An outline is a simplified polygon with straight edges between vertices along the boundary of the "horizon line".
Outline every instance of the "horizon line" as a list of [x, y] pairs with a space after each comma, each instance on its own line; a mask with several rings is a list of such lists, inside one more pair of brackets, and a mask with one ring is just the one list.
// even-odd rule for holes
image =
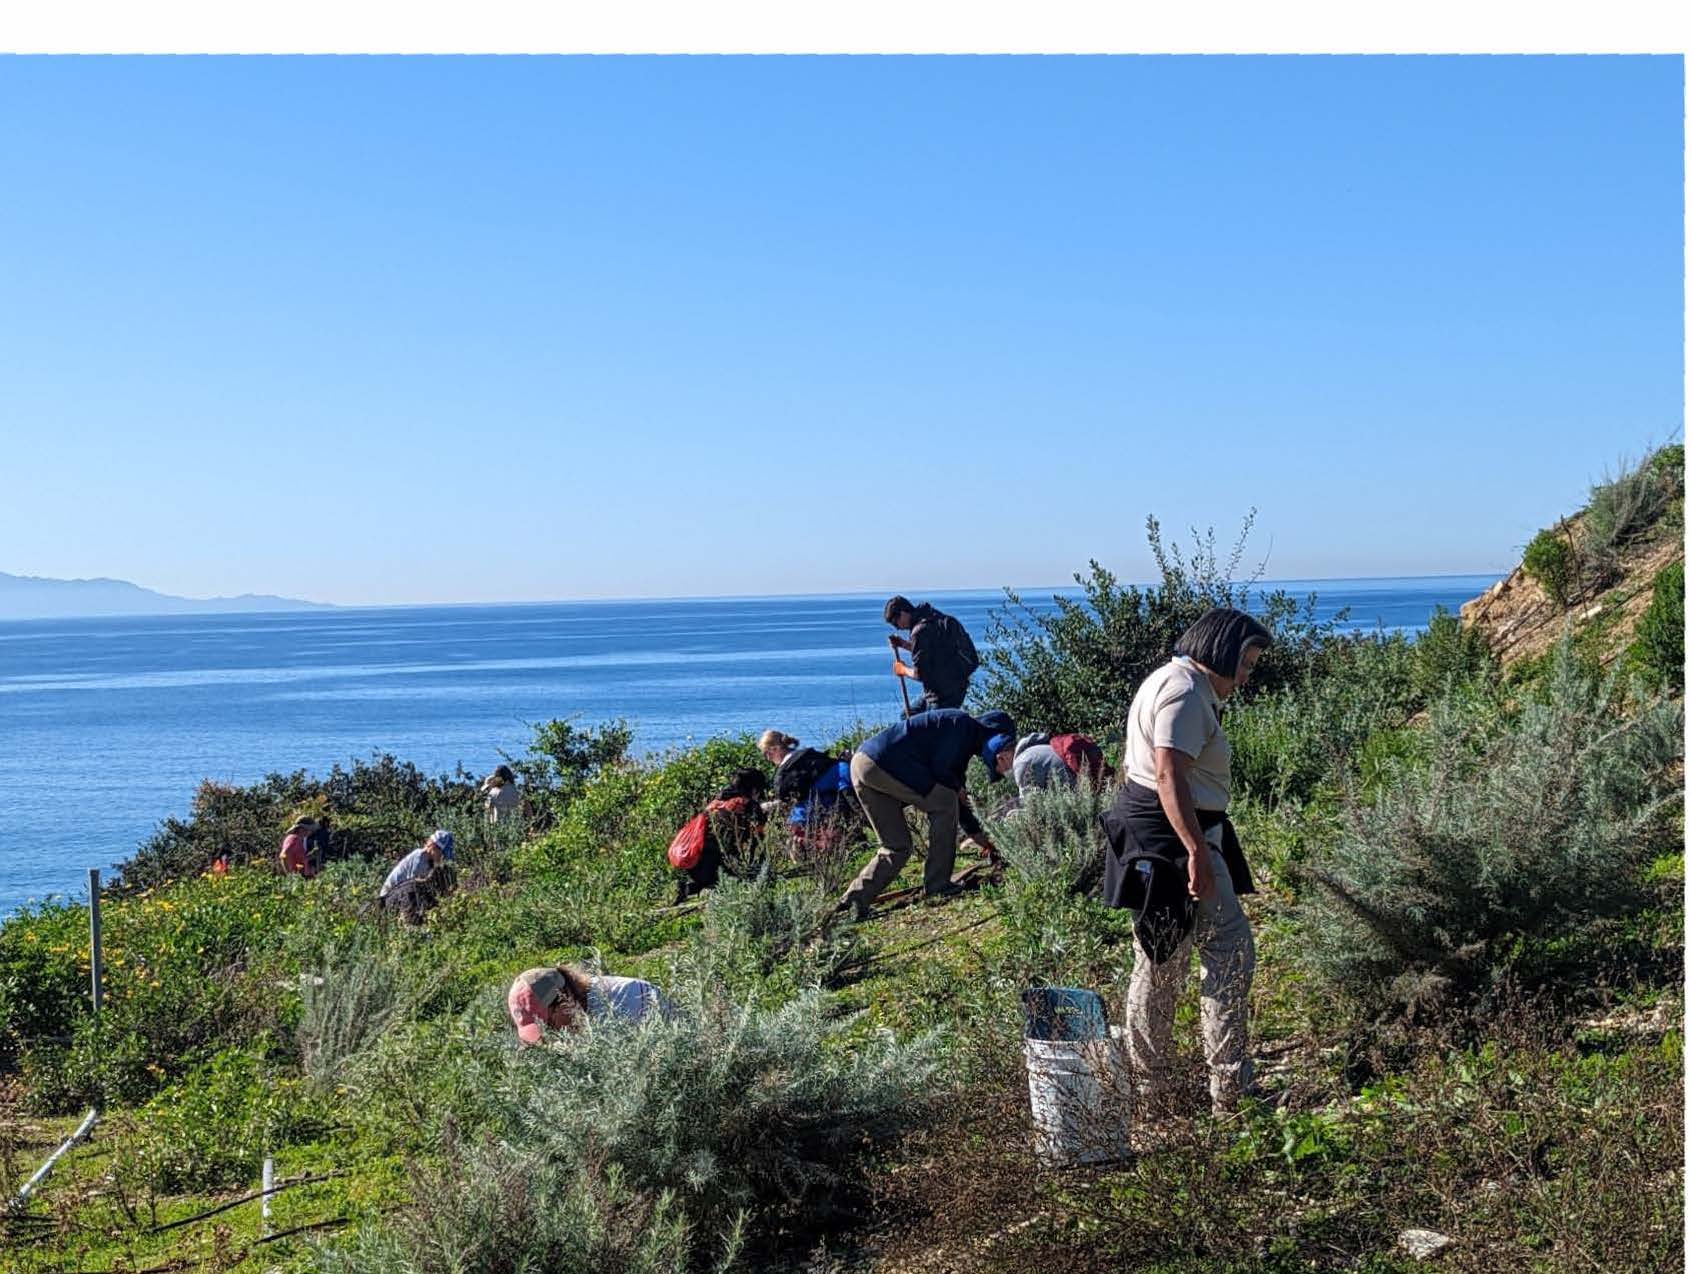
[[[880, 589], [848, 589], [811, 592], [656, 594], [514, 600], [403, 602], [327, 602], [268, 593], [251, 593], [200, 598], [160, 593], [168, 599], [202, 603], [257, 598], [299, 603], [293, 607], [276, 607], [252, 611], [196, 612], [202, 614], [243, 614], [248, 616], [302, 612], [309, 609], [366, 610], [626, 604], [635, 603], [883, 598], [891, 595]], [[1436, 572], [1396, 575], [1322, 576], [1292, 576], [1255, 580], [1250, 587], [1391, 582], [1408, 580], [1503, 579], [1515, 568], [1498, 571]], [[1081, 591], [1073, 582], [1067, 584], [952, 586], [909, 589], [908, 593], [935, 596], [1049, 592], [1055, 594]], [[12, 619], [0, 616], [0, 622], [38, 622], [55, 619], [138, 618], [191, 618], [195, 613], [130, 612], [121, 614], [44, 616]], [[1148, 587], [1156, 581], [1125, 580], [1117, 579], [1128, 587]]]
[[[524, 600], [366, 603], [314, 602], [310, 605], [343, 610], [368, 609], [410, 609], [487, 606], [512, 606], [589, 605], [645, 602], [812, 600], [860, 598], [886, 598], [893, 595], [879, 589], [849, 589], [810, 592], [631, 595]], [[1251, 587], [1299, 584], [1367, 583], [1418, 580], [1505, 578], [1515, 567], [1502, 571], [1439, 572], [1396, 575], [1286, 577], [1253, 581]], [[1070, 583], [1062, 585], [1043, 584], [1035, 585], [950, 586], [912, 589], [906, 595], [936, 596], [1042, 592], [1079, 592], [1079, 585]], [[1122, 580], [1117, 580], [1131, 587], [1146, 587], [1156, 581]]]

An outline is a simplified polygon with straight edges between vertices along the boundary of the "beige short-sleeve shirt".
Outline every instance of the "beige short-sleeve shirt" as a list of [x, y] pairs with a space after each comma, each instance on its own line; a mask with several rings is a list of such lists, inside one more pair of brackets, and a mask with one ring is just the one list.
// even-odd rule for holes
[[1226, 810], [1230, 797], [1231, 746], [1220, 723], [1220, 702], [1205, 672], [1184, 656], [1177, 656], [1147, 676], [1134, 695], [1128, 712], [1125, 769], [1128, 779], [1148, 788], [1156, 787], [1156, 748], [1173, 747], [1193, 759], [1187, 774], [1195, 807], [1206, 810]]

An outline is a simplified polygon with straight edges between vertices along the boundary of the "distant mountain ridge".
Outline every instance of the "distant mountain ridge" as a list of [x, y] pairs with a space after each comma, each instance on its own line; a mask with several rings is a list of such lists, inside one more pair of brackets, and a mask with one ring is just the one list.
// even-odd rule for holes
[[0, 620], [209, 613], [268, 612], [326, 608], [325, 604], [270, 595], [255, 594], [199, 599], [172, 596], [122, 580], [104, 578], [67, 580], [0, 573]]

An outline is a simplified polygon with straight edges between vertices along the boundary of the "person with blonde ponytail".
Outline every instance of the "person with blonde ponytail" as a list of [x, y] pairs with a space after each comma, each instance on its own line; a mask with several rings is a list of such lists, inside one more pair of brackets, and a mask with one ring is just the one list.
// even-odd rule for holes
[[800, 746], [800, 739], [775, 729], [765, 729], [759, 737], [757, 746], [762, 754], [777, 770], [777, 782], [781, 767], [788, 758], [794, 755]]
[[774, 790], [777, 801], [791, 804], [788, 822], [798, 832], [820, 832], [825, 825], [831, 827], [838, 835], [841, 819], [854, 820], [858, 812], [851, 786], [848, 761], [800, 744], [800, 740], [779, 730], [766, 729], [759, 738], [758, 746], [764, 757], [776, 767]]

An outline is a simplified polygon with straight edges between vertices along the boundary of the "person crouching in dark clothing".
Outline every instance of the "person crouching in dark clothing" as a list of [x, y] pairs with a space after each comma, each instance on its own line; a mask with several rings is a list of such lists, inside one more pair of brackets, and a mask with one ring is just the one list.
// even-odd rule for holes
[[897, 676], [918, 680], [924, 689], [915, 712], [943, 708], [962, 708], [971, 676], [979, 664], [978, 654], [968, 633], [958, 620], [926, 603], [915, 605], [900, 594], [889, 599], [884, 608], [884, 621], [910, 637], [891, 636], [893, 646], [910, 652], [910, 662], [894, 659], [894, 670]]
[[678, 885], [676, 906], [698, 892], [715, 887], [725, 866], [725, 856], [729, 872], [756, 854], [767, 816], [761, 802], [768, 789], [767, 776], [759, 769], [747, 767], [736, 771], [731, 780], [705, 807], [706, 829], [703, 849], [696, 865], [684, 871]]
[[996, 853], [964, 795], [968, 761], [979, 756], [994, 782], [1009, 771], [1014, 754], [1015, 726], [1006, 712], [988, 711], [978, 719], [959, 709], [936, 709], [911, 716], [865, 741], [851, 759], [852, 785], [882, 847], [845, 893], [838, 908], [861, 917], [907, 863], [914, 846], [903, 812], [910, 807], [928, 814], [929, 844], [924, 873], [924, 891], [928, 898], [949, 897], [960, 889], [951, 879], [959, 825], [993, 857]]

